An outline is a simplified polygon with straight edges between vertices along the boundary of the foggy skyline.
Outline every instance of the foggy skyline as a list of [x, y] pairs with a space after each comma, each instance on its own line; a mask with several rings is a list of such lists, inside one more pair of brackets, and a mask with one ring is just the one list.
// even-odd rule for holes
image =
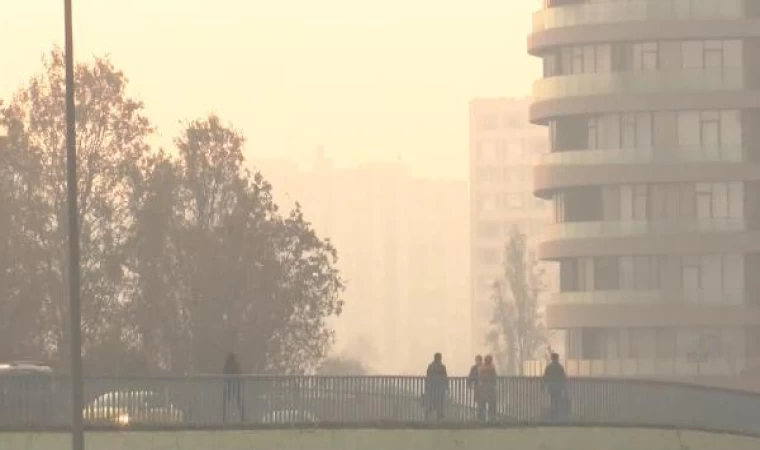
[[[215, 112], [246, 134], [248, 156], [309, 160], [316, 146], [323, 146], [339, 163], [351, 165], [365, 161], [401, 159], [420, 175], [467, 178], [467, 106], [472, 97], [521, 97], [529, 94], [532, 80], [537, 77], [539, 62], [525, 54], [525, 41], [537, 3], [484, 0], [454, 5], [427, 0], [410, 3], [394, 0], [372, 5], [344, 0], [331, 0], [315, 5], [307, 1], [247, 2], [238, 0], [200, 1], [165, 0], [161, 2], [138, 0], [127, 2], [80, 0], [75, 3], [75, 57], [84, 62], [96, 55], [108, 55], [130, 80], [131, 92], [145, 102], [147, 113], [159, 131], [158, 144], [168, 147], [180, 128], [179, 121]], [[7, 99], [33, 74], [41, 70], [41, 57], [63, 41], [62, 8], [56, 1], [27, 0], [5, 4], [0, 21], [0, 39], [8, 43], [0, 84], [0, 98]]]

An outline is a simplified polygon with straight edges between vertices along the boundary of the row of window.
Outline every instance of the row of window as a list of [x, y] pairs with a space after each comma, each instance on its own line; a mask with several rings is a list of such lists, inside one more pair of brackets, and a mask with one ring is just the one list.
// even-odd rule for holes
[[574, 74], [605, 73], [621, 71], [652, 71], [664, 69], [706, 69], [742, 67], [743, 62], [742, 53], [743, 44], [741, 40], [686, 40], [684, 41], [652, 41], [572, 46], [562, 48], [552, 53], [546, 54], [543, 60], [545, 77]]
[[[589, 149], [649, 149], [655, 147], [665, 147], [687, 150], [725, 146], [740, 146], [742, 142], [741, 113], [737, 110], [685, 110], [657, 113], [646, 112], [640, 113], [594, 115], [585, 117], [568, 118], [551, 121], [549, 127], [551, 147], [555, 151]], [[579, 134], [579, 128], [585, 130], [585, 134]]]
[[477, 212], [482, 213], [496, 213], [507, 210], [520, 210], [526, 208], [542, 208], [547, 207], [549, 203], [528, 193], [500, 193], [498, 194], [479, 194], [476, 199]]
[[477, 127], [480, 131], [495, 131], [500, 129], [507, 130], [513, 130], [523, 128], [529, 123], [527, 117], [515, 115], [515, 114], [484, 113], [476, 117]]
[[476, 142], [476, 158], [479, 163], [495, 163], [518, 162], [524, 161], [525, 158], [544, 153], [548, 150], [548, 143], [544, 134], [540, 137], [532, 138], [510, 139], [482, 139]]
[[603, 221], [613, 222], [620, 221], [671, 221], [695, 219], [745, 219], [744, 182], [699, 182], [693, 183], [644, 184], [580, 188], [556, 193], [553, 204], [555, 223], [574, 222]]
[[540, 232], [546, 223], [535, 221], [523, 221], [518, 223], [513, 220], [509, 221], [480, 220], [476, 226], [476, 235], [478, 239], [504, 239], [508, 237], [512, 229], [517, 225], [521, 232], [529, 236], [534, 236]]
[[478, 183], [494, 183], [517, 186], [525, 186], [527, 190], [532, 188], [532, 166], [528, 165], [511, 165], [504, 167], [480, 167], [476, 168], [475, 179]]
[[598, 360], [655, 359], [677, 359], [691, 362], [695, 364], [716, 359], [737, 359], [744, 358], [746, 354], [745, 339], [745, 331], [740, 328], [719, 328], [630, 328], [616, 329], [590, 328], [569, 330], [566, 344], [568, 357], [572, 359]]
[[[737, 254], [708, 254], [706, 255], [655, 255], [588, 257], [565, 259], [560, 262], [560, 288], [562, 292], [595, 291], [676, 290], [698, 291], [702, 290], [718, 292], [722, 290], [740, 290], [744, 288], [744, 256]], [[707, 297], [694, 296], [694, 301], [713, 301]], [[715, 295], [715, 301], [720, 301], [720, 295]]]

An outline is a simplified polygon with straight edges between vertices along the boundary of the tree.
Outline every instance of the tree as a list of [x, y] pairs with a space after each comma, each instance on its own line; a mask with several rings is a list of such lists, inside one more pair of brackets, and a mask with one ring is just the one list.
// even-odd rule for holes
[[[31, 79], [27, 86], [18, 91], [8, 106], [2, 109], [2, 123], [7, 127], [13, 160], [12, 164], [14, 191], [19, 198], [13, 209], [19, 220], [14, 225], [23, 251], [28, 251], [16, 267], [25, 280], [15, 287], [14, 295], [5, 298], [6, 305], [20, 313], [18, 326], [36, 333], [23, 338], [23, 352], [37, 357], [68, 361], [64, 353], [69, 349], [67, 331], [68, 308], [67, 289], [67, 222], [65, 166], [64, 54], [57, 48], [44, 59], [44, 72]], [[79, 169], [79, 219], [81, 227], [83, 343], [85, 355], [96, 347], [113, 341], [114, 332], [120, 341], [120, 331], [112, 328], [123, 300], [122, 248], [128, 238], [130, 221], [128, 204], [133, 193], [128, 176], [148, 151], [146, 140], [153, 130], [143, 113], [143, 105], [126, 94], [127, 78], [105, 58], [96, 58], [93, 63], [76, 66], [77, 141]], [[15, 332], [2, 338], [17, 341], [21, 336]]]
[[297, 205], [289, 214], [282, 216], [272, 199], [271, 187], [261, 176], [243, 170], [243, 136], [214, 116], [190, 123], [176, 142], [179, 155], [175, 160], [164, 157], [153, 162], [155, 166], [135, 213], [137, 217], [132, 270], [137, 274], [136, 297], [132, 310], [141, 344], [157, 357], [155, 363], [173, 372], [218, 372], [224, 353], [237, 349], [249, 371], [299, 373], [312, 370], [328, 351], [334, 335], [326, 326], [326, 318], [341, 313], [343, 284], [335, 266], [338, 255], [330, 242], [319, 239]]
[[[311, 372], [326, 355], [334, 338], [325, 321], [341, 312], [343, 283], [335, 266], [338, 254], [330, 242], [319, 238], [298, 207], [282, 214], [272, 199], [271, 187], [261, 175], [243, 171], [243, 135], [214, 116], [191, 122], [176, 140], [177, 156], [151, 150], [146, 141], [153, 131], [140, 102], [127, 95], [127, 78], [104, 57], [76, 67], [76, 90], [79, 173], [79, 219], [81, 226], [83, 343], [85, 369], [90, 373], [219, 372], [225, 352], [236, 349], [250, 371], [298, 373]], [[56, 49], [44, 59], [44, 72], [36, 76], [5, 105], [0, 104], [0, 125], [8, 129], [8, 141], [0, 149], [0, 359], [30, 358], [66, 362], [68, 309], [67, 290], [64, 69], [62, 52]]]
[[526, 236], [515, 227], [510, 232], [509, 239], [504, 251], [503, 276], [494, 282], [492, 298], [493, 304], [493, 312], [490, 332], [486, 336], [505, 373], [522, 375], [524, 362], [534, 358], [547, 339], [545, 329], [542, 323], [539, 311], [539, 296], [543, 288], [542, 278], [543, 272], [527, 249]]

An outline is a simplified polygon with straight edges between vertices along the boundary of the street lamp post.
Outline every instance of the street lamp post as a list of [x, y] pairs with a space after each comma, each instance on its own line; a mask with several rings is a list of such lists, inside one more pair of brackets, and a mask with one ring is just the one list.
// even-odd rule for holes
[[67, 179], [68, 215], [69, 259], [68, 269], [69, 279], [69, 297], [70, 319], [69, 327], [72, 405], [72, 450], [84, 450], [83, 413], [83, 393], [81, 343], [80, 269], [80, 250], [79, 246], [77, 165], [75, 117], [72, 9], [72, 0], [64, 0], [65, 18], [65, 57], [66, 107]]

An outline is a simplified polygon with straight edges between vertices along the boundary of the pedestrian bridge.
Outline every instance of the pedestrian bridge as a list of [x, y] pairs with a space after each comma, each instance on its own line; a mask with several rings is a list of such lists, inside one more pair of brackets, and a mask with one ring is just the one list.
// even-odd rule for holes
[[[485, 421], [477, 419], [473, 394], [464, 378], [449, 378], [443, 420], [431, 419], [425, 408], [425, 379], [421, 377], [243, 377], [220, 377], [93, 378], [85, 380], [85, 406], [83, 414], [88, 431], [89, 450], [106, 449], [284, 449], [297, 448], [346, 450], [401, 449], [503, 449], [506, 442], [515, 442], [510, 448], [533, 449], [611, 449], [662, 450], [727, 449], [760, 448], [760, 394], [676, 383], [615, 379], [569, 379], [566, 388], [570, 408], [557, 418], [549, 415], [549, 398], [540, 379], [513, 377], [498, 378], [493, 410]], [[67, 449], [70, 418], [70, 385], [67, 379], [39, 376], [0, 377], [0, 450]]]
[[[760, 446], [760, 439], [747, 436], [689, 431], [619, 428], [530, 427], [526, 428], [442, 429], [325, 429], [307, 430], [185, 431], [165, 431], [96, 432], [86, 435], [87, 450], [207, 450], [212, 449], [261, 450], [502, 450], [506, 448], [526, 450], [757, 450]], [[70, 450], [70, 435], [63, 433], [0, 433], [0, 450]]]

